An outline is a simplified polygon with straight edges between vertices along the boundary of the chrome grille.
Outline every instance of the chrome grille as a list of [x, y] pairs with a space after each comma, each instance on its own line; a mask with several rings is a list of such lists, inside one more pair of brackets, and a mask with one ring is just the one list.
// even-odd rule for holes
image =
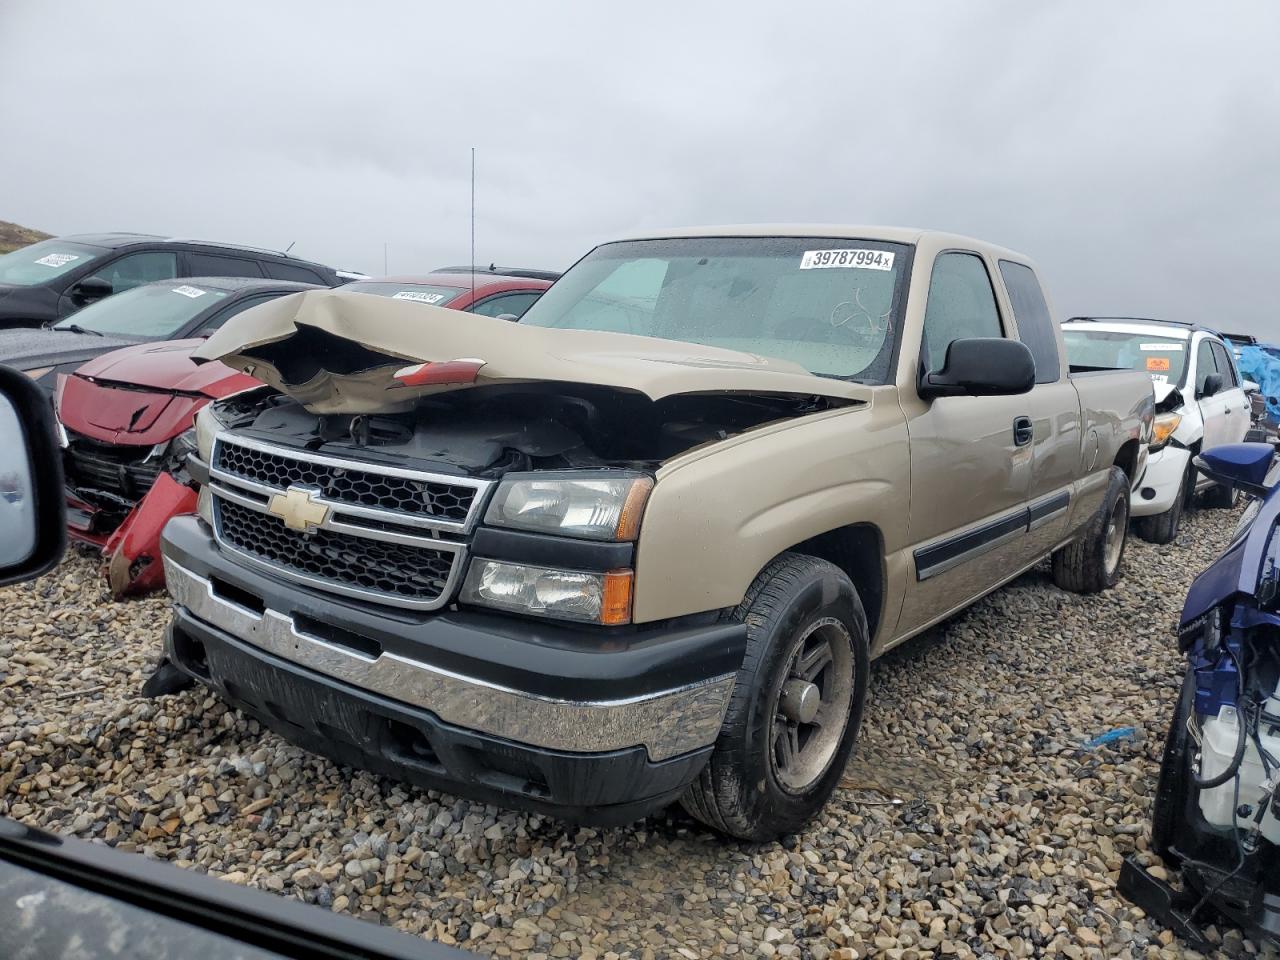
[[[449, 601], [465, 563], [466, 543], [462, 537], [475, 525], [492, 482], [357, 461], [283, 447], [224, 433], [215, 439], [210, 472], [215, 537], [221, 546], [247, 563], [317, 589], [401, 607], [435, 610]], [[270, 510], [277, 495], [299, 496], [300, 491], [310, 504], [306, 531], [291, 528]]]
[[216, 508], [222, 539], [237, 549], [262, 561], [283, 566], [312, 578], [418, 602], [431, 602], [442, 596], [448, 587], [455, 554], [447, 551], [335, 534], [324, 530], [306, 534], [290, 530], [278, 519], [228, 500], [221, 500]]
[[402, 512], [413, 516], [432, 517], [459, 523], [465, 522], [477, 491], [473, 487], [343, 466], [224, 441], [219, 446], [214, 466], [228, 473], [279, 489], [287, 488], [291, 484], [317, 487], [325, 498], [343, 503]]

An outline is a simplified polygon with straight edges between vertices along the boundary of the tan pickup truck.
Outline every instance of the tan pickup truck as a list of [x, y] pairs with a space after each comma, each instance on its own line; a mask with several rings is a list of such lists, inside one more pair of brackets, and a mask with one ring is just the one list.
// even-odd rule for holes
[[338, 290], [288, 296], [236, 316], [199, 350], [269, 384], [204, 408], [189, 471], [201, 484], [199, 514], [169, 524], [162, 549], [175, 608], [166, 651], [171, 664], [290, 739], [336, 758], [435, 788], [593, 823], [623, 823], [679, 799], [695, 817], [735, 837], [762, 838], [797, 829], [827, 801], [855, 744], [872, 659], [1051, 556], [1055, 581], [1071, 591], [1101, 591], [1119, 578], [1132, 488], [1144, 471], [1152, 414], [1152, 384], [1141, 372], [1070, 375], [1059, 331], [1029, 259], [966, 237], [891, 228], [772, 226], [686, 230], [602, 244], [577, 263], [516, 323]]

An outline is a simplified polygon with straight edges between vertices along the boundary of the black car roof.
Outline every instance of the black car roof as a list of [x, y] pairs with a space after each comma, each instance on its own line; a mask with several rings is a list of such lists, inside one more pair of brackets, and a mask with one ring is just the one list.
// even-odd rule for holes
[[231, 293], [239, 293], [263, 291], [280, 291], [293, 292], [314, 289], [325, 289], [324, 285], [262, 278], [224, 277], [183, 277], [149, 282], [147, 286], [167, 285], [171, 286], [188, 285], [200, 286]]
[[152, 242], [165, 240], [164, 236], [147, 234], [123, 232], [112, 232], [110, 233], [95, 233], [77, 234], [61, 236], [56, 239], [69, 241], [113, 249], [141, 242]]
[[143, 244], [168, 243], [180, 244], [247, 253], [317, 266], [326, 266], [315, 261], [304, 260], [284, 252], [240, 244], [139, 233], [121, 232], [112, 233], [82, 234], [61, 236], [57, 239], [114, 249]]

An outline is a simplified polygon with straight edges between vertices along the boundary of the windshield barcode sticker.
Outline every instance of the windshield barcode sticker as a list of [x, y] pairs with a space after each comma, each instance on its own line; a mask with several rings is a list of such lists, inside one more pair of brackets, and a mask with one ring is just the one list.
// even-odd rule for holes
[[79, 255], [53, 253], [40, 258], [34, 261], [34, 263], [51, 267], [61, 267], [80, 258]]
[[401, 291], [393, 294], [393, 299], [407, 300], [429, 304], [435, 304], [444, 299], [444, 294], [416, 291]]
[[852, 268], [892, 270], [895, 253], [868, 249], [835, 249], [833, 250], [811, 250], [804, 252], [799, 269]]
[[179, 294], [192, 299], [205, 295], [205, 290], [188, 285], [183, 285], [172, 289], [172, 292]]

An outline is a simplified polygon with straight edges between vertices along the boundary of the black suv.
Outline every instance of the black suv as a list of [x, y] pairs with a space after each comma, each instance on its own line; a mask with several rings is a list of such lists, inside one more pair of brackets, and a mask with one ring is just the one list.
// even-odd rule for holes
[[30, 327], [58, 320], [103, 297], [153, 281], [187, 277], [244, 277], [294, 281], [333, 287], [364, 276], [262, 249], [140, 234], [116, 233], [75, 235], [46, 240], [0, 256], [0, 327]]

